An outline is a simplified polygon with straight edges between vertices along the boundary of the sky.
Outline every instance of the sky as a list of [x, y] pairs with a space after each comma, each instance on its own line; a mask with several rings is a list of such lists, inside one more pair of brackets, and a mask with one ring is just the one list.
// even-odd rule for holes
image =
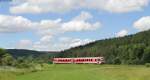
[[121, 37], [150, 29], [150, 0], [0, 0], [0, 47], [2, 48], [13, 49], [26, 49], [44, 51], [58, 51], [67, 49], [73, 47], [86, 44], [94, 41], [108, 38], [117, 37]]

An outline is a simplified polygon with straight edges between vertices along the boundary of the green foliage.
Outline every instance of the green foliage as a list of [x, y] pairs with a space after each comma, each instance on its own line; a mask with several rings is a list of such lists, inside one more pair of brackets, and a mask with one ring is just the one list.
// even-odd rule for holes
[[29, 60], [32, 62], [40, 64], [47, 63], [52, 63], [52, 61], [50, 61], [50, 58], [54, 58], [52, 57], [56, 56], [60, 54], [58, 52], [54, 52], [42, 51], [26, 50], [22, 49], [7, 49], [6, 51], [13, 56], [16, 60], [17, 63], [17, 59], [20, 57], [21, 59], [21, 57], [25, 59], [23, 60], [30, 59], [31, 59], [32, 57], [33, 61]]
[[146, 67], [150, 67], [150, 63], [146, 63], [145, 65]]
[[150, 63], [150, 46], [149, 46], [144, 49], [144, 53], [142, 58], [142, 62], [146, 63]]
[[0, 49], [0, 65], [5, 66], [9, 65], [8, 66], [14, 65], [13, 64], [14, 58], [3, 49]]
[[47, 63], [48, 62], [48, 58], [50, 58], [46, 56], [42, 56], [36, 57], [36, 58], [31, 55], [32, 56], [27, 56], [14, 58], [11, 54], [7, 53], [7, 51], [3, 49], [0, 49], [0, 66], [10, 66], [20, 68], [32, 68], [33, 71], [36, 71], [37, 69], [37, 65], [40, 65], [42, 67], [41, 65], [44, 63]]
[[86, 45], [81, 46], [72, 48], [61, 52], [61, 56], [60, 54], [59, 57], [80, 57], [97, 56], [103, 56], [105, 59], [106, 63], [111, 64], [141, 64], [150, 63], [150, 30], [142, 32], [141, 32], [134, 35], [131, 35], [123, 37], [109, 39], [101, 40], [90, 43]]
[[10, 66], [14, 64], [14, 58], [9, 54], [5, 54], [1, 60], [2, 61], [2, 65], [6, 65]]

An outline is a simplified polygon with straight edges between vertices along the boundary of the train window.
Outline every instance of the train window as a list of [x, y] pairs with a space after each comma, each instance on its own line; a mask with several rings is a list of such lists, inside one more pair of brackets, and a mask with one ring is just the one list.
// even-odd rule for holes
[[101, 58], [101, 60], [104, 60], [104, 58]]

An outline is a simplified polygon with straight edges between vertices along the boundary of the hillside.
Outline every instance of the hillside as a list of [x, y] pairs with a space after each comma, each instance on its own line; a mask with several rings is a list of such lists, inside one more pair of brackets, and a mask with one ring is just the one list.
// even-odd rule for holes
[[61, 56], [60, 54], [59, 57], [77, 57], [94, 56], [104, 56], [106, 61], [106, 63], [115, 64], [141, 64], [150, 63], [150, 30], [142, 32], [140, 32], [136, 34], [123, 37], [107, 39], [103, 40], [99, 40], [85, 45], [72, 48], [61, 52]]
[[6, 51], [14, 57], [16, 58], [19, 57], [27, 57], [31, 56], [37, 58], [35, 57], [48, 56], [46, 57], [54, 56], [58, 55], [58, 52], [54, 52], [40, 51], [29, 50], [21, 49], [6, 49]]

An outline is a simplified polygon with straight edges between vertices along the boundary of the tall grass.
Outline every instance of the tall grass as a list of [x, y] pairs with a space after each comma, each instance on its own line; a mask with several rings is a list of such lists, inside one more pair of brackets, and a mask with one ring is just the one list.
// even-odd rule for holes
[[19, 68], [21, 69], [12, 67], [4, 66], [0, 66], [0, 80], [16, 80], [16, 77], [22, 75], [28, 74], [34, 72], [41, 71], [42, 69], [43, 68], [39, 65], [34, 66], [36, 67], [26, 68]]
[[13, 71], [16, 71], [14, 68], [5, 66], [6, 67], [0, 67], [0, 80], [15, 80], [16, 77]]

